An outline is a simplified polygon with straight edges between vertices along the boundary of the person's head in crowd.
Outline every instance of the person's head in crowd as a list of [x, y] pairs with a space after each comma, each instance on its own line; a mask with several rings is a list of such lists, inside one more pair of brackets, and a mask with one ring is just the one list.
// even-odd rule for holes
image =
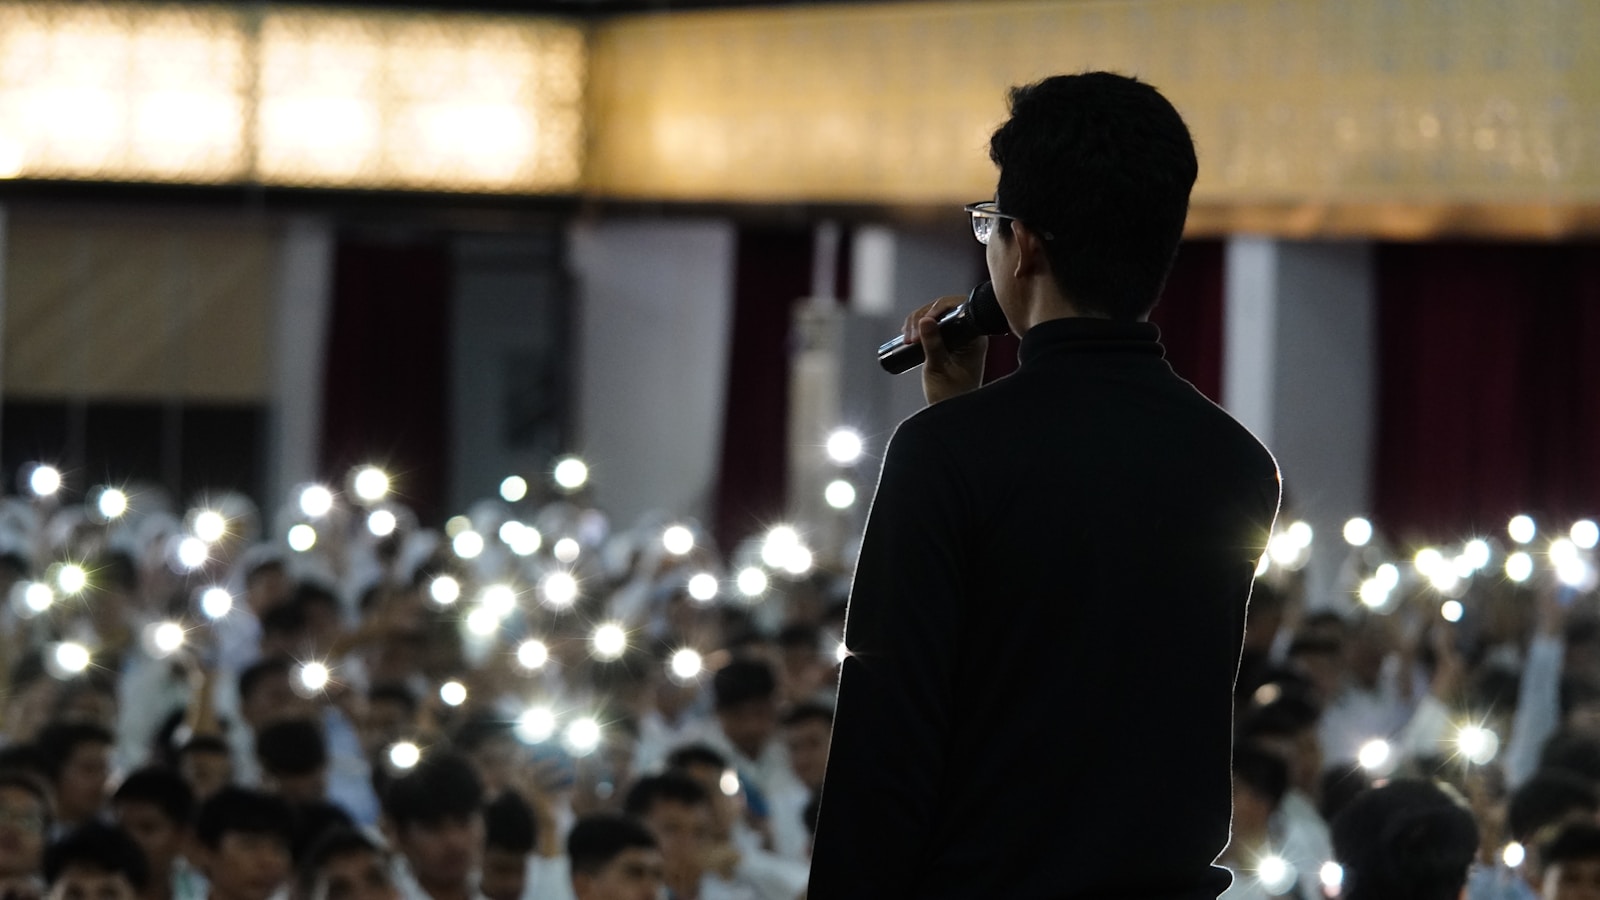
[[484, 808], [485, 842], [479, 889], [488, 900], [518, 900], [525, 892], [529, 859], [536, 845], [537, 827], [533, 809], [514, 791], [504, 791]]
[[1366, 615], [1352, 623], [1344, 643], [1346, 675], [1356, 684], [1370, 691], [1378, 685], [1384, 662], [1396, 650], [1398, 642], [1395, 632], [1395, 624], [1391, 617], [1376, 615]]
[[355, 827], [355, 822], [347, 811], [337, 804], [325, 799], [302, 803], [290, 803], [295, 825], [295, 835], [291, 845], [291, 859], [297, 867], [313, 844], [327, 831]]
[[57, 698], [52, 719], [59, 722], [86, 722], [110, 729], [116, 726], [117, 714], [116, 685], [108, 675], [97, 671], [75, 679], [63, 685]]
[[1562, 826], [1539, 848], [1544, 870], [1540, 900], [1600, 900], [1600, 826], [1592, 822], [1581, 822]]
[[485, 710], [471, 714], [455, 731], [452, 746], [471, 760], [484, 787], [486, 796], [497, 796], [511, 785], [522, 747], [516, 736], [513, 723], [492, 712]]
[[304, 633], [312, 648], [323, 653], [333, 646], [345, 630], [343, 605], [336, 593], [328, 586], [313, 580], [302, 580], [296, 587], [291, 603], [301, 611], [304, 627]]
[[415, 767], [386, 784], [382, 798], [385, 829], [394, 848], [403, 855], [418, 883], [432, 896], [451, 896], [465, 889], [478, 867], [484, 841], [483, 786], [471, 761], [457, 753], [442, 752], [426, 754]]
[[415, 627], [400, 629], [382, 635], [364, 657], [373, 684], [403, 684], [422, 672], [423, 657], [428, 652], [429, 640], [429, 631], [419, 624]]
[[737, 789], [738, 776], [725, 757], [709, 746], [702, 744], [690, 744], [675, 749], [668, 755], [666, 763], [669, 770], [687, 775], [699, 784], [708, 796], [713, 814], [713, 836], [719, 840], [729, 840], [742, 812]]
[[1343, 869], [1342, 896], [1346, 900], [1458, 900], [1478, 849], [1478, 830], [1470, 812], [1460, 796], [1434, 783], [1417, 779], [1398, 779], [1364, 793], [1351, 802], [1330, 826], [1335, 860]]
[[1298, 790], [1313, 800], [1320, 796], [1323, 760], [1317, 727], [1321, 712], [1305, 691], [1284, 691], [1280, 689], [1270, 703], [1243, 711], [1238, 736], [1240, 742], [1248, 742], [1279, 755], [1289, 767], [1289, 788]]
[[56, 819], [65, 826], [72, 827], [89, 822], [100, 814], [106, 801], [108, 783], [112, 770], [111, 759], [114, 742], [112, 733], [102, 726], [83, 722], [63, 722], [50, 725], [40, 732], [35, 745], [54, 793]]
[[682, 772], [670, 771], [641, 779], [632, 787], [625, 798], [624, 811], [644, 824], [656, 840], [662, 855], [664, 880], [674, 895], [695, 896], [706, 871], [707, 857], [713, 843], [713, 815], [711, 798], [701, 784]]
[[788, 700], [793, 703], [808, 702], [824, 688], [829, 670], [822, 656], [822, 631], [815, 624], [793, 623], [783, 628], [777, 636], [783, 673], [783, 689]]
[[245, 576], [246, 605], [253, 614], [260, 617], [270, 610], [285, 603], [291, 595], [293, 583], [289, 576], [287, 566], [282, 557], [262, 552], [248, 561]]
[[[994, 199], [999, 210], [1018, 219], [999, 221], [989, 242], [992, 275], [997, 275], [997, 245], [1015, 242], [1022, 254], [1043, 257], [1057, 293], [1082, 314], [1129, 321], [1145, 319], [1158, 300], [1181, 237], [1197, 166], [1192, 140], [1180, 115], [1152, 86], [1107, 71], [1058, 76], [1011, 90], [1009, 119], [990, 137], [990, 157], [1000, 171]], [[1024, 322], [1008, 310], [1008, 317], [1019, 334]]]
[[716, 715], [723, 733], [736, 750], [748, 758], [755, 759], [761, 756], [777, 730], [777, 681], [771, 666], [762, 660], [747, 658], [736, 658], [715, 673], [712, 683]]
[[791, 766], [795, 774], [809, 790], [817, 791], [821, 788], [826, 770], [832, 734], [833, 712], [828, 706], [814, 702], [805, 702], [793, 706], [783, 718], [783, 734]]
[[309, 649], [307, 621], [303, 608], [292, 600], [270, 608], [260, 616], [261, 632], [259, 643], [259, 651], [263, 657], [304, 657]]
[[85, 565], [90, 574], [83, 600], [91, 626], [104, 644], [109, 644], [126, 637], [130, 615], [134, 611], [139, 585], [138, 565], [129, 554], [116, 550], [103, 550]]
[[192, 861], [211, 884], [210, 900], [268, 900], [284, 886], [290, 875], [295, 824], [293, 812], [285, 801], [271, 794], [229, 786], [203, 802], [195, 817]]
[[1532, 775], [1512, 793], [1506, 812], [1506, 825], [1510, 838], [1524, 846], [1526, 855], [1520, 871], [1531, 886], [1538, 890], [1543, 876], [1543, 862], [1538, 853], [1545, 837], [1564, 824], [1593, 820], [1600, 811], [1600, 793], [1591, 781], [1575, 773], [1561, 770], [1541, 770]]
[[328, 754], [325, 738], [319, 724], [308, 719], [286, 719], [266, 725], [256, 733], [255, 752], [264, 776], [263, 786], [293, 804], [311, 803], [323, 800], [327, 794]]
[[364, 751], [370, 760], [385, 748], [408, 737], [414, 729], [419, 705], [418, 696], [402, 683], [385, 682], [375, 684], [368, 690], [366, 707], [360, 722], [360, 737]]
[[41, 651], [34, 650], [25, 653], [11, 665], [8, 690], [0, 720], [5, 735], [13, 744], [31, 741], [50, 720], [56, 700], [61, 690], [61, 682], [48, 674]]
[[124, 779], [112, 797], [112, 809], [116, 822], [142, 849], [149, 867], [152, 897], [169, 897], [173, 870], [188, 838], [195, 808], [194, 792], [183, 778], [173, 770], [160, 767], [150, 767], [134, 771]]
[[1305, 677], [1313, 687], [1315, 703], [1325, 706], [1334, 701], [1342, 691], [1345, 671], [1345, 656], [1342, 641], [1312, 633], [1295, 636], [1287, 651], [1287, 659], [1292, 668]]
[[577, 900], [657, 900], [665, 884], [664, 862], [656, 839], [648, 828], [635, 819], [616, 814], [598, 814], [579, 819], [567, 837], [567, 846], [573, 892]]
[[1245, 848], [1260, 848], [1268, 842], [1270, 819], [1281, 803], [1289, 784], [1289, 768], [1283, 758], [1270, 750], [1251, 743], [1241, 743], [1234, 747], [1232, 764], [1233, 782], [1233, 817], [1232, 830], [1235, 841]]
[[179, 773], [190, 786], [198, 801], [204, 801], [233, 782], [233, 764], [230, 745], [220, 735], [194, 735], [177, 750], [177, 768]]
[[306, 717], [311, 714], [312, 707], [293, 687], [294, 665], [289, 657], [274, 656], [259, 660], [242, 671], [238, 678], [238, 691], [241, 719], [253, 730], [257, 730], [274, 721]]
[[1548, 739], [1540, 754], [1539, 769], [1567, 771], [1581, 776], [1593, 784], [1600, 784], [1600, 737], [1572, 730], [1563, 730], [1557, 732]]
[[400, 893], [393, 878], [386, 853], [368, 837], [354, 828], [344, 827], [324, 831], [305, 853], [298, 870], [295, 900], [400, 900]]
[[1327, 768], [1319, 779], [1318, 812], [1324, 822], [1330, 822], [1357, 797], [1364, 793], [1372, 787], [1373, 779], [1362, 767], [1354, 763]]
[[33, 774], [16, 770], [0, 770], [0, 883], [27, 879], [40, 874], [46, 840], [52, 826], [49, 791], [42, 779]]
[[102, 823], [92, 822], [76, 828], [49, 846], [45, 853], [43, 866], [48, 900], [134, 900], [147, 888], [149, 873], [144, 855], [137, 843], [122, 830]]
[[1562, 720], [1562, 730], [1600, 738], [1600, 683], [1588, 674], [1573, 674], [1562, 680], [1559, 698]]

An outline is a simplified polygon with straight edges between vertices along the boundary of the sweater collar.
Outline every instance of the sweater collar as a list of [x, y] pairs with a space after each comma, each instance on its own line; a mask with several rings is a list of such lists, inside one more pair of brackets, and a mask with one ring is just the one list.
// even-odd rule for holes
[[1025, 366], [1042, 358], [1062, 353], [1107, 353], [1164, 356], [1164, 349], [1159, 342], [1160, 330], [1154, 323], [1117, 321], [1099, 318], [1069, 317], [1038, 323], [1023, 336], [1019, 351], [1019, 362]]

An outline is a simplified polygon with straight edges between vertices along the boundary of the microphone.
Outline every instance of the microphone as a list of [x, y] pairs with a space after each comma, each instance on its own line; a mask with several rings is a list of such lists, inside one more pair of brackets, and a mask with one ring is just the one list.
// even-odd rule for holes
[[[953, 348], [964, 346], [981, 336], [1003, 334], [1009, 331], [1009, 325], [999, 305], [991, 282], [986, 281], [973, 289], [965, 302], [943, 314], [938, 321], [940, 334], [947, 346]], [[923, 364], [925, 360], [925, 352], [921, 342], [909, 343], [900, 335], [881, 345], [877, 351], [878, 361], [889, 374], [901, 374]]]

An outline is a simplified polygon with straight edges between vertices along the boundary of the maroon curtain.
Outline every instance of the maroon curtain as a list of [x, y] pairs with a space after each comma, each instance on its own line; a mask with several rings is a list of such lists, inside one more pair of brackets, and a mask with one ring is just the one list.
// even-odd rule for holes
[[1152, 314], [1151, 321], [1160, 327], [1167, 358], [1177, 373], [1214, 401], [1220, 401], [1223, 369], [1225, 248], [1221, 240], [1186, 241], [1179, 250], [1160, 302]]
[[737, 240], [733, 318], [721, 456], [716, 496], [714, 531], [720, 546], [730, 554], [739, 540], [784, 515], [785, 501], [793, 304], [811, 291], [814, 234], [810, 228], [740, 228]]
[[1375, 510], [1382, 528], [1401, 540], [1444, 540], [1470, 534], [1501, 534], [1510, 515], [1527, 511], [1557, 527], [1600, 510], [1600, 288], [1600, 244], [1472, 244], [1384, 245], [1377, 252], [1380, 398]]
[[321, 465], [324, 475], [341, 483], [351, 466], [373, 461], [390, 472], [399, 500], [414, 508], [423, 523], [437, 524], [443, 521], [447, 472], [450, 255], [444, 242], [371, 242], [341, 239], [336, 250], [333, 302], [325, 369]]

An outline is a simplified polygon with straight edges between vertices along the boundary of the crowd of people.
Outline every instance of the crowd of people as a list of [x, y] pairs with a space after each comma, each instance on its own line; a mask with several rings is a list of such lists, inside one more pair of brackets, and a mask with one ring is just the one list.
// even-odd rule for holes
[[[216, 495], [183, 512], [154, 488], [49, 489], [0, 501], [0, 699], [0, 896], [69, 900], [511, 900], [636, 898], [790, 900], [803, 896], [832, 727], [832, 695], [843, 654], [849, 561], [812, 553], [802, 525], [774, 527], [723, 554], [695, 522], [652, 514], [623, 529], [586, 504], [584, 490], [508, 479], [502, 493], [435, 529], [419, 525], [373, 468], [343, 488], [303, 485], [271, 516], [237, 494]], [[1227, 897], [1600, 898], [1600, 615], [1589, 580], [1569, 577], [1594, 545], [1551, 547], [1551, 564], [1515, 580], [1501, 574], [1514, 543], [1396, 562], [1374, 544], [1351, 548], [1337, 597], [1306, 596], [1303, 540], [1289, 538], [1264, 559], [1251, 602], [1236, 699], [1233, 838], [1220, 861], [1235, 873]], [[1071, 690], [1114, 690], [1114, 686], [1074, 685], [1049, 715], [1072, 716]], [[1137, 653], [1138, 635], [1107, 635]]]

